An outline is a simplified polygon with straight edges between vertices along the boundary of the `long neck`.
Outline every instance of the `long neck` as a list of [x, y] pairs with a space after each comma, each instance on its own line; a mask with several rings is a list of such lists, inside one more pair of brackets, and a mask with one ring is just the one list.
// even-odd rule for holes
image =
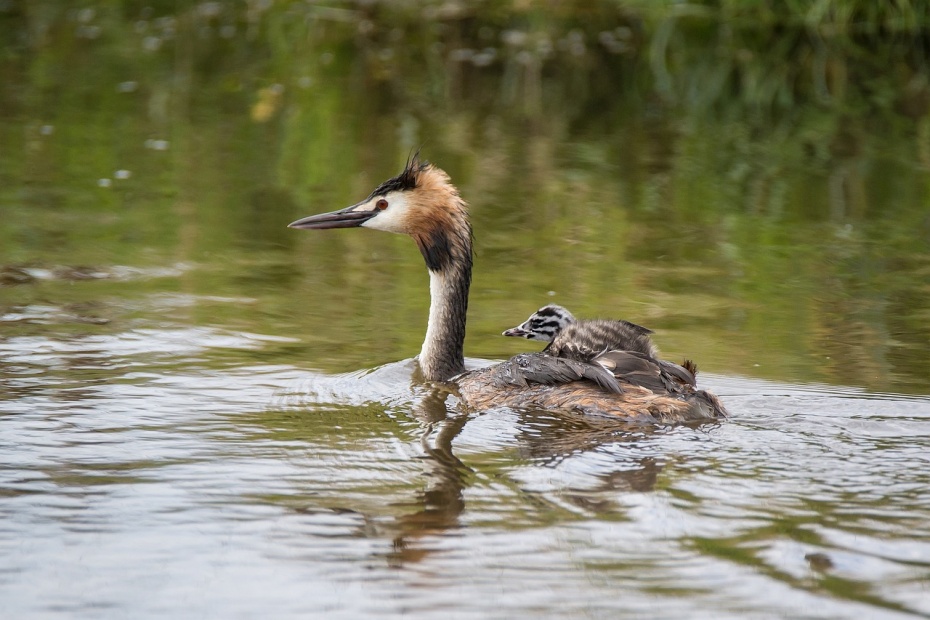
[[427, 250], [420, 244], [421, 251], [426, 259], [429, 270], [431, 299], [427, 332], [418, 360], [425, 380], [446, 381], [465, 370], [463, 347], [465, 337], [466, 317], [472, 266], [472, 250], [469, 229], [466, 234], [456, 239], [456, 243], [440, 243], [445, 256], [437, 258], [435, 251], [437, 246], [433, 245]]

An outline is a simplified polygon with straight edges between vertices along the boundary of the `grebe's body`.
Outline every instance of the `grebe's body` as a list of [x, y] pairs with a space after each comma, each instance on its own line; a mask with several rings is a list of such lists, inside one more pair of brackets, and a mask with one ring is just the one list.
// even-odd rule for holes
[[498, 365], [465, 373], [463, 349], [466, 315], [472, 267], [472, 233], [465, 203], [445, 172], [413, 156], [401, 174], [382, 183], [365, 200], [341, 210], [303, 218], [289, 225], [294, 228], [313, 229], [364, 227], [412, 236], [423, 256], [430, 275], [431, 302], [426, 336], [417, 361], [425, 381], [454, 382], [465, 405], [479, 410], [497, 406], [572, 410], [614, 416], [631, 420], [674, 422], [722, 417], [726, 413], [715, 396], [669, 378], [658, 361], [647, 355], [633, 351], [607, 351], [591, 360], [583, 361], [541, 353], [522, 354]]

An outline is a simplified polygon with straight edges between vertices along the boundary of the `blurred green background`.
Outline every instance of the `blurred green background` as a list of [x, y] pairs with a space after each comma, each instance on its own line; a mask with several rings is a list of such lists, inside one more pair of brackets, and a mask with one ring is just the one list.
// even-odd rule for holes
[[707, 371], [789, 381], [859, 385], [873, 390], [930, 393], [930, 66], [930, 2], [724, 0], [705, 2], [591, 0], [587, 2], [324, 2], [253, 0], [246, 2], [0, 1], [0, 338], [40, 333], [68, 338], [154, 326], [200, 325], [284, 337], [279, 344], [178, 363], [218, 366], [263, 360], [337, 372], [367, 367], [415, 355], [425, 329], [429, 289], [422, 260], [410, 240], [367, 231], [305, 232], [285, 228], [298, 217], [350, 205], [399, 169], [414, 149], [450, 173], [472, 209], [477, 255], [466, 355], [500, 358], [528, 347], [498, 335], [544, 303], [559, 302], [582, 316], [622, 317], [650, 326], [667, 357], [692, 356]]

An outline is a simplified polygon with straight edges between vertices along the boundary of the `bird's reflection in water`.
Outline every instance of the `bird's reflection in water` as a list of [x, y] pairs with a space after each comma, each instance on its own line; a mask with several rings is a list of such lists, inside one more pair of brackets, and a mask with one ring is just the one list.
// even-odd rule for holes
[[[660, 444], [653, 449], [654, 442], [673, 429], [679, 429], [684, 425], [670, 426], [618, 424], [616, 420], [593, 416], [585, 417], [555, 412], [527, 411], [521, 417], [519, 441], [521, 455], [543, 467], [557, 467], [566, 460], [583, 458], [586, 453], [601, 452], [608, 457], [601, 469], [580, 477], [575, 485], [569, 484], [558, 492], [560, 499], [592, 514], [615, 514], [621, 509], [615, 501], [620, 494], [635, 492], [650, 492], [655, 489], [659, 475], [674, 456], [667, 454]], [[717, 422], [688, 424], [703, 431], [719, 426]]]
[[431, 549], [422, 543], [422, 539], [440, 535], [459, 526], [459, 517], [465, 509], [463, 494], [467, 479], [474, 473], [453, 453], [452, 442], [464, 427], [470, 414], [462, 412], [450, 413], [446, 403], [448, 392], [434, 389], [416, 405], [415, 414], [425, 425], [421, 439], [424, 455], [426, 487], [411, 504], [417, 508], [414, 512], [398, 517], [395, 524], [397, 532], [392, 541], [392, 550], [387, 557], [389, 564], [396, 566], [419, 561], [431, 553]]
[[[618, 494], [653, 491], [669, 457], [650, 450], [643, 456], [642, 445], [669, 431], [668, 427], [617, 425], [616, 420], [585, 418], [570, 414], [526, 411], [520, 414], [519, 442], [521, 455], [536, 467], [556, 467], [563, 461], [606, 448], [615, 451], [619, 443], [630, 447], [630, 456], [611, 457], [603, 471], [579, 478], [577, 487], [568, 486], [554, 491], [557, 497], [546, 497], [547, 493], [525, 489], [521, 490], [526, 499], [539, 506], [541, 510], [564, 510], [567, 504], [592, 515], [616, 515], [624, 509], [617, 504]], [[425, 424], [421, 439], [427, 487], [407, 506], [414, 508], [412, 512], [396, 518], [392, 528], [392, 549], [387, 555], [388, 563], [398, 567], [420, 561], [438, 549], [429, 542], [461, 526], [460, 517], [465, 510], [464, 489], [480, 477], [454, 454], [452, 443], [470, 419], [469, 414], [447, 409], [446, 393], [435, 391], [426, 396], [416, 408], [417, 416]]]

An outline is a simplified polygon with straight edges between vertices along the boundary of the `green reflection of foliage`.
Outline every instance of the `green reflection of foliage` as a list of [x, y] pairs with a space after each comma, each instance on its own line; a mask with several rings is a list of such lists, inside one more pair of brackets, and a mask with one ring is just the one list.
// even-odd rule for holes
[[668, 356], [693, 356], [708, 370], [749, 373], [777, 379], [849, 382], [874, 387], [926, 391], [929, 367], [923, 344], [930, 338], [927, 171], [930, 167], [927, 6], [916, 2], [603, 2], [589, 3], [225, 3], [5, 3], [0, 11], [0, 140], [0, 260], [5, 264], [192, 265], [177, 277], [124, 286], [108, 283], [4, 289], [5, 304], [23, 304], [49, 293], [63, 303], [107, 296], [116, 318], [137, 316], [118, 299], [162, 292], [225, 296], [250, 302], [210, 303], [174, 319], [300, 337], [314, 366], [346, 370], [411, 356], [418, 350], [426, 315], [426, 274], [410, 241], [357, 231], [316, 234], [290, 232], [282, 226], [300, 215], [341, 207], [364, 196], [417, 148], [449, 171], [472, 206], [478, 253], [469, 324], [469, 355], [498, 357], [526, 347], [497, 334], [549, 300], [564, 303], [583, 315], [622, 316], [654, 326]]

